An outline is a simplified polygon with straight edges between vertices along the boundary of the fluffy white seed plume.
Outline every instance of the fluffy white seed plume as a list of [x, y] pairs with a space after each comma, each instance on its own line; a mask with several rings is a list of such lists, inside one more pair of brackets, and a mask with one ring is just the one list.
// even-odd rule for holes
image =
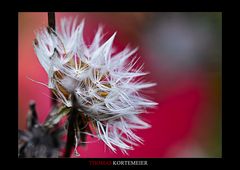
[[75, 95], [79, 105], [79, 111], [90, 117], [95, 130], [96, 136], [103, 141], [112, 151], [116, 152], [116, 146], [120, 148], [125, 154], [127, 150], [131, 149], [139, 143], [143, 143], [143, 139], [134, 134], [133, 130], [149, 128], [149, 124], [141, 120], [139, 116], [140, 113], [146, 112], [146, 108], [154, 107], [157, 103], [145, 98], [141, 95], [140, 90], [154, 86], [156, 83], [146, 83], [135, 78], [146, 75], [148, 73], [142, 72], [143, 66], [136, 68], [137, 58], [129, 59], [136, 53], [137, 49], [131, 50], [128, 46], [122, 51], [113, 55], [113, 43], [116, 33], [113, 34], [107, 41], [102, 44], [100, 42], [102, 39], [102, 27], [99, 28], [90, 46], [85, 43], [83, 39], [84, 20], [77, 26], [77, 20], [65, 19], [61, 19], [61, 30], [55, 31], [48, 27], [40, 30], [37, 34], [34, 43], [34, 48], [40, 63], [48, 74], [49, 79], [48, 86], [62, 103], [68, 107], [72, 107], [71, 99], [71, 95]]

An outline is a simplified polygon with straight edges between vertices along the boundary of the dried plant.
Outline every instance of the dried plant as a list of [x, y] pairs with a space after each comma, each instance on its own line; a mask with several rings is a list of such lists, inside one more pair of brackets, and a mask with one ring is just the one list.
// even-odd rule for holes
[[67, 116], [67, 135], [66, 150], [64, 156], [68, 158], [71, 154], [71, 149], [75, 147], [75, 154], [78, 154], [76, 149], [79, 143], [86, 144], [86, 134], [103, 141], [114, 153], [117, 147], [125, 154], [129, 150], [133, 150], [139, 143], [143, 143], [143, 139], [134, 133], [134, 129], [142, 129], [149, 128], [150, 124], [146, 123], [140, 118], [140, 114], [147, 112], [146, 108], [152, 108], [158, 104], [148, 99], [140, 92], [156, 84], [145, 82], [143, 76], [149, 73], [143, 72], [143, 64], [139, 67], [137, 64], [139, 59], [136, 54], [137, 48], [131, 50], [128, 45], [123, 51], [117, 53], [114, 51], [113, 44], [116, 34], [115, 32], [106, 42], [102, 43], [103, 34], [102, 33], [103, 28], [99, 27], [91, 44], [86, 44], [83, 38], [84, 20], [77, 26], [77, 19], [70, 19], [63, 18], [61, 21], [61, 29], [48, 26], [40, 29], [36, 34], [36, 38], [33, 43], [36, 54], [40, 63], [48, 75], [48, 84], [44, 84], [54, 93], [59, 104], [58, 109], [44, 125], [46, 127], [54, 127], [63, 117]]

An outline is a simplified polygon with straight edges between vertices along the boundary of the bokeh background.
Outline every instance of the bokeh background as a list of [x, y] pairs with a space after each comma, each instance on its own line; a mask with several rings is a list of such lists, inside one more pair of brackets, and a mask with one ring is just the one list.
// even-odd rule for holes
[[[80, 12], [70, 13], [60, 13], [56, 12], [56, 23], [58, 27], [61, 17], [79, 17], [79, 23], [81, 19], [85, 18], [84, 38], [87, 43], [91, 42], [99, 24], [104, 25], [105, 39], [109, 38], [116, 30], [118, 32], [113, 45], [119, 50], [123, 48], [128, 44], [132, 47], [138, 46], [139, 50], [138, 54], [141, 58], [140, 62], [145, 62], [145, 70], [151, 73], [147, 76], [147, 80], [157, 83], [157, 86], [149, 90], [148, 93], [154, 101], [159, 103], [158, 107], [152, 110], [147, 114], [143, 114], [143, 118], [152, 125], [152, 128], [135, 132], [145, 139], [144, 145], [140, 145], [133, 150], [128, 152], [130, 155], [125, 155], [120, 152], [117, 154], [112, 153], [101, 141], [94, 142], [94, 139], [88, 138], [89, 144], [85, 147], [77, 147], [82, 158], [106, 158], [110, 157], [143, 158], [208, 157], [222, 157], [221, 90], [222, 35], [222, 14], [219, 12], [183, 12], [179, 13], [171, 12], [156, 13], [148, 12], [103, 12], [97, 13], [93, 12], [87, 13]], [[47, 76], [37, 59], [32, 44], [35, 37], [35, 33], [39, 28], [47, 25], [47, 12], [40, 13], [20, 12], [18, 15], [18, 52], [19, 56], [18, 61], [18, 129], [26, 129], [26, 117], [30, 100], [35, 100], [40, 122], [43, 122], [51, 108], [50, 92], [47, 88], [28, 79], [27, 77], [39, 81], [47, 83]]]

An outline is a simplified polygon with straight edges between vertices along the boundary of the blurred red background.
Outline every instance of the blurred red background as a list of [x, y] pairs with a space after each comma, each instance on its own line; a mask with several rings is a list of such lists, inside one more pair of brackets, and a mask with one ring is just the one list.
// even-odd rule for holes
[[[212, 47], [213, 52], [205, 48], [198, 48], [202, 45], [197, 43], [196, 48], [189, 49], [193, 42], [187, 43], [191, 37], [196, 42], [194, 36], [202, 32], [207, 36], [213, 30], [220, 29], [221, 25], [221, 13], [143, 13], [139, 12], [123, 13], [59, 13], [57, 11], [56, 16], [57, 27], [62, 17], [74, 17], [78, 16], [79, 20], [85, 18], [84, 40], [90, 43], [99, 24], [104, 25], [105, 38], [109, 37], [117, 30], [117, 35], [114, 44], [119, 50], [129, 43], [133, 47], [140, 46], [138, 54], [141, 56], [141, 62], [145, 62], [145, 71], [149, 71], [150, 75], [147, 76], [147, 80], [157, 83], [157, 86], [149, 90], [149, 95], [155, 101], [159, 103], [158, 107], [152, 110], [147, 114], [143, 114], [143, 119], [151, 124], [152, 128], [135, 132], [145, 140], [144, 145], [140, 145], [133, 150], [128, 152], [130, 155], [124, 155], [120, 151], [116, 154], [112, 153], [101, 141], [90, 143], [84, 148], [78, 146], [78, 150], [82, 158], [101, 157], [101, 158], [114, 157], [139, 158], [190, 157], [221, 157], [221, 51], [220, 47], [216, 46]], [[35, 37], [34, 31], [47, 25], [47, 13], [37, 13], [21, 12], [19, 15], [19, 34], [18, 83], [18, 127], [21, 129], [26, 129], [26, 116], [28, 109], [28, 104], [30, 100], [36, 100], [36, 108], [39, 115], [40, 122], [43, 122], [50, 110], [50, 93], [47, 88], [28, 79], [27, 77], [42, 82], [47, 83], [47, 76], [37, 59], [32, 44]], [[181, 57], [181, 51], [177, 51], [176, 44], [170, 43], [168, 37], [162, 38], [161, 34], [162, 28], [167, 22], [170, 28], [172, 23], [189, 28], [194, 31], [187, 32], [185, 37], [186, 50], [184, 50], [183, 56], [191, 56], [187, 58], [176, 58], [174, 54], [162, 49], [170, 48], [171, 52], [175, 50]], [[211, 39], [203, 39], [202, 41], [212, 44], [221, 41], [221, 30]], [[192, 26], [189, 17], [195, 20], [200, 20], [202, 25], [206, 25], [202, 31]], [[190, 52], [186, 53], [187, 50], [192, 51], [199, 56], [190, 55]], [[169, 48], [162, 45], [162, 44], [169, 44]], [[89, 142], [97, 139], [88, 138]], [[174, 38], [171, 42], [178, 42]], [[200, 50], [205, 51], [202, 54]]]

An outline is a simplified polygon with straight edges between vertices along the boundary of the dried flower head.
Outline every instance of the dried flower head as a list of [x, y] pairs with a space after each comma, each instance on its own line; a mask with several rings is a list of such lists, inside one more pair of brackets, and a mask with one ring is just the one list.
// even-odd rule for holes
[[[136, 68], [136, 64], [138, 60], [136, 56], [129, 60], [136, 53], [137, 49], [132, 50], [128, 47], [115, 55], [112, 45], [116, 34], [115, 32], [107, 41], [102, 44], [100, 43], [103, 37], [102, 32], [102, 27], [99, 28], [91, 44], [87, 45], [83, 38], [84, 20], [77, 26], [77, 19], [64, 19], [61, 20], [61, 30], [58, 29], [55, 31], [49, 27], [41, 29], [36, 35], [34, 43], [34, 48], [40, 63], [48, 74], [49, 79], [48, 86], [57, 97], [58, 100], [68, 108], [76, 104], [82, 123], [80, 134], [91, 135], [100, 139], [115, 152], [117, 146], [124, 152], [129, 149], [133, 149], [132, 145], [137, 145], [137, 142], [143, 143], [142, 139], [133, 133], [133, 129], [141, 129], [150, 128], [149, 124], [140, 119], [139, 114], [146, 112], [146, 108], [153, 107], [157, 104], [141, 94], [140, 90], [154, 86], [156, 83], [147, 83], [137, 78], [149, 74], [142, 71], [143, 65]], [[74, 94], [77, 102], [74, 104], [71, 99]], [[93, 132], [90, 130], [84, 131], [81, 129], [90, 128], [94, 130]]]
[[61, 139], [64, 129], [60, 127], [53, 127], [49, 128], [39, 123], [38, 124], [38, 119], [37, 114], [35, 108], [35, 104], [34, 102], [30, 102], [30, 109], [28, 113], [27, 120], [27, 130], [23, 131], [24, 130], [18, 130], [18, 156], [22, 158], [58, 158], [60, 153], [59, 150], [63, 147], [63, 143]]

